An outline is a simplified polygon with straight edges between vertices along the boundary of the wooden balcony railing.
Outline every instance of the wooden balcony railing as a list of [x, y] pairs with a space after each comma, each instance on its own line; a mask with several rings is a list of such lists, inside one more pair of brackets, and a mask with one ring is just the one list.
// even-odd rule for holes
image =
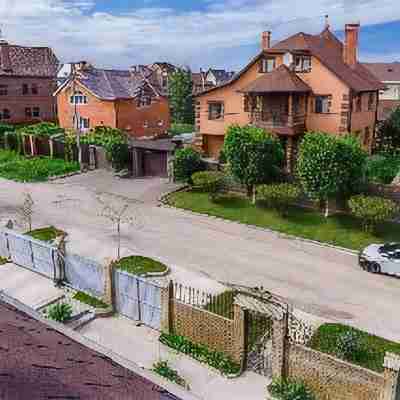
[[305, 124], [305, 114], [295, 114], [291, 116], [288, 114], [282, 113], [278, 113], [262, 111], [254, 111], [251, 115], [251, 120], [254, 125], [259, 126], [264, 128], [269, 127], [273, 128], [274, 127], [278, 127], [293, 126], [299, 124]]

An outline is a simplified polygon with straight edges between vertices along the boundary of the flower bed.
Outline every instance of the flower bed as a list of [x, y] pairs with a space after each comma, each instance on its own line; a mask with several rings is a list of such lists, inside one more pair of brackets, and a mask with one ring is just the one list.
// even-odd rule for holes
[[168, 272], [168, 267], [160, 262], [150, 258], [141, 256], [130, 256], [121, 259], [115, 263], [115, 268], [120, 269], [132, 274], [140, 276], [153, 275], [162, 275]]
[[220, 352], [211, 350], [203, 345], [193, 343], [186, 338], [185, 337], [173, 334], [162, 333], [159, 339], [161, 343], [182, 353], [190, 356], [197, 360], [210, 366], [216, 369], [225, 375], [231, 375], [238, 374], [240, 370], [240, 366], [233, 361], [226, 355]]
[[34, 238], [35, 239], [47, 242], [54, 240], [58, 237], [67, 235], [62, 231], [52, 226], [48, 227], [46, 227], [38, 229], [25, 233], [25, 234]]

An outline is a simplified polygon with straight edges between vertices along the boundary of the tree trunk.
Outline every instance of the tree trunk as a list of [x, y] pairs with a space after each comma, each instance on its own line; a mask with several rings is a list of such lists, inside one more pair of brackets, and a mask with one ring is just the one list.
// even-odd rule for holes
[[327, 218], [329, 217], [329, 199], [326, 199], [325, 202], [325, 211], [324, 215], [326, 219]]
[[120, 248], [121, 242], [120, 229], [120, 225], [119, 221], [117, 225], [118, 237], [118, 242], [117, 257], [118, 262], [120, 259]]
[[247, 195], [248, 198], [251, 198], [253, 191], [253, 186], [251, 185], [246, 185]]
[[254, 184], [252, 191], [252, 204], [255, 205], [256, 203], [256, 187]]

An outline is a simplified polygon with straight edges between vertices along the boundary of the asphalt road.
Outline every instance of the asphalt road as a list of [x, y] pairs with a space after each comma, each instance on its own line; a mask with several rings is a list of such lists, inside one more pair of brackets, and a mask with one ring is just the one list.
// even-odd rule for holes
[[115, 231], [111, 223], [99, 215], [101, 210], [96, 200], [96, 193], [115, 193], [117, 201], [123, 198], [132, 198], [130, 213], [139, 221], [132, 225], [124, 225], [122, 231], [122, 254], [137, 253], [159, 258], [171, 264], [226, 282], [238, 283], [251, 286], [262, 286], [271, 291], [285, 297], [296, 306], [323, 318], [344, 322], [390, 339], [400, 340], [400, 321], [397, 317], [397, 311], [400, 304], [400, 279], [369, 274], [360, 270], [355, 255], [294, 240], [289, 240], [278, 235], [242, 225], [194, 215], [183, 211], [156, 206], [156, 200], [160, 193], [174, 187], [159, 180], [120, 181], [112, 178], [110, 174], [98, 171], [87, 175], [74, 177], [52, 183], [24, 185], [0, 179], [0, 224], [4, 225], [10, 217], [16, 217], [18, 207], [23, 201], [22, 192], [29, 188], [35, 201], [34, 225], [38, 227], [51, 224], [69, 232], [69, 245], [76, 253], [101, 260], [115, 256]]

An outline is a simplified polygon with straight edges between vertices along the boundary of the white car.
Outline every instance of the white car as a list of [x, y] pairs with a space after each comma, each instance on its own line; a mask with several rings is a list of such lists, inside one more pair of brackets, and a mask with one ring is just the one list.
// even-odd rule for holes
[[365, 270], [369, 272], [400, 276], [400, 243], [390, 243], [386, 244], [371, 244], [359, 253], [359, 265]]

